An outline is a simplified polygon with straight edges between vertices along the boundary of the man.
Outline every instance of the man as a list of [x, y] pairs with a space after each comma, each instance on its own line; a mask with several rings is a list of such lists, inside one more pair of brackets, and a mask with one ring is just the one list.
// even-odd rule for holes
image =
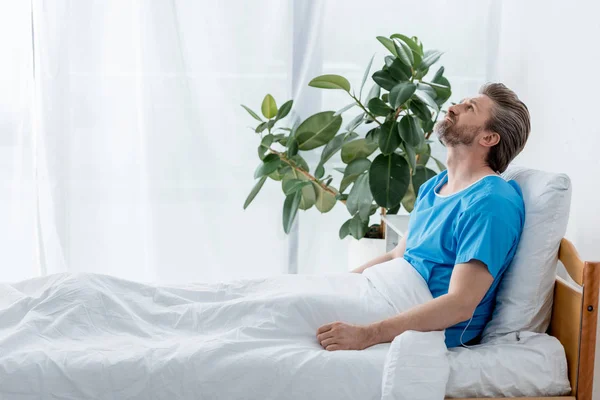
[[450, 107], [445, 118], [435, 126], [436, 133], [447, 148], [447, 169], [421, 186], [410, 220], [408, 232], [395, 249], [352, 272], [360, 273], [375, 265], [401, 257], [408, 261], [424, 279], [433, 296], [432, 300], [390, 318], [365, 326], [352, 325], [340, 321], [321, 326], [317, 332], [317, 340], [327, 350], [361, 350], [376, 344], [390, 342], [398, 335], [409, 330], [426, 332], [445, 329], [447, 347], [454, 347], [477, 340], [491, 316], [499, 283], [516, 250], [524, 222], [524, 208], [521, 192], [516, 182], [503, 180], [499, 175], [525, 146], [530, 130], [530, 119], [527, 107], [512, 91], [501, 83], [483, 85], [479, 95]]

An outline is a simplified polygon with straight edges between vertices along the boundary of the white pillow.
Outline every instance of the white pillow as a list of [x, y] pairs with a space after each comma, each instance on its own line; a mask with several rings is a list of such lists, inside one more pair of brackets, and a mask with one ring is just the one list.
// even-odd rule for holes
[[521, 186], [525, 208], [525, 224], [517, 250], [512, 262], [505, 273], [498, 290], [495, 309], [491, 320], [483, 331], [482, 342], [487, 342], [496, 337], [515, 331], [546, 332], [550, 321], [553, 298], [553, 291], [557, 267], [558, 249], [567, 227], [571, 195], [571, 184], [567, 175], [546, 172], [520, 167], [509, 167], [502, 177], [507, 180], [514, 180]]

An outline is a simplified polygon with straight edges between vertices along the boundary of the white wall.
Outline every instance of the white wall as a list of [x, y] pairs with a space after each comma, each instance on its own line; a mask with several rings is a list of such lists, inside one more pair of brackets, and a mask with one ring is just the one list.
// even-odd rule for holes
[[[579, 250], [582, 257], [587, 260], [600, 260], [600, 218], [597, 205], [600, 194], [600, 158], [597, 153], [600, 148], [600, 132], [598, 98], [600, 91], [599, 67], [600, 57], [597, 40], [600, 36], [600, 2], [591, 1], [547, 1], [541, 2], [507, 1], [501, 2], [501, 27], [497, 39], [497, 53], [490, 79], [503, 82], [516, 91], [529, 107], [532, 119], [532, 133], [526, 148], [516, 161], [520, 164], [545, 170], [568, 173], [572, 181], [573, 189], [570, 219], [567, 234]], [[596, 354], [596, 369], [593, 399], [600, 400], [600, 345]]]

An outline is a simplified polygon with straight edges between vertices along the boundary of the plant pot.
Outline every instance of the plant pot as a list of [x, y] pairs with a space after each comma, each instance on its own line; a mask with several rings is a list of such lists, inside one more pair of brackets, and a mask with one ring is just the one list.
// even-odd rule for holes
[[347, 240], [348, 244], [348, 270], [354, 270], [367, 262], [386, 253], [386, 239], [376, 239], [364, 238], [358, 241], [350, 236]]

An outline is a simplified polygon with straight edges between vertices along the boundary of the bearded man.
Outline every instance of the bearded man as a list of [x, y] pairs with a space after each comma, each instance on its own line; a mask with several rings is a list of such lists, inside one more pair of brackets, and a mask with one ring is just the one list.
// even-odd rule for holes
[[434, 177], [421, 186], [409, 222], [408, 232], [392, 251], [369, 262], [353, 271], [367, 275], [376, 286], [386, 286], [377, 268], [391, 260], [402, 259], [419, 273], [431, 292], [433, 299], [389, 318], [367, 325], [358, 326], [339, 321], [321, 326], [317, 332], [317, 340], [325, 350], [356, 350], [391, 341], [405, 331], [444, 331], [447, 348], [476, 342], [491, 317], [499, 284], [515, 253], [523, 228], [525, 211], [521, 191], [516, 182], [504, 180], [500, 175], [524, 147], [530, 133], [530, 116], [526, 106], [513, 91], [498, 82], [482, 86], [479, 94], [450, 107], [445, 118], [436, 125], [435, 129], [441, 141], [447, 148], [447, 170]]

